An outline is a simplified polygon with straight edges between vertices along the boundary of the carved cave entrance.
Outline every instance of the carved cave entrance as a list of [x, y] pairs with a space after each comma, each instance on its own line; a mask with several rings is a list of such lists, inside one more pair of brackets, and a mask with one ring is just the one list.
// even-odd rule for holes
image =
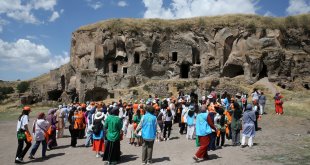
[[54, 90], [50, 91], [46, 94], [48, 94], [48, 100], [59, 101], [60, 98], [62, 94], [62, 91], [60, 90]]
[[95, 88], [86, 92], [85, 95], [85, 101], [101, 101], [107, 98], [109, 93], [108, 92], [106, 89], [97, 87], [98, 88]]
[[263, 64], [263, 67], [260, 73], [259, 74], [259, 78], [257, 79], [261, 79], [265, 77], [268, 77], [268, 72], [266, 64]]
[[240, 75], [244, 75], [244, 71], [242, 66], [238, 65], [230, 64], [226, 66], [225, 66], [223, 70], [222, 76], [232, 78]]
[[61, 86], [62, 90], [65, 90], [65, 76], [63, 74], [61, 77]]
[[189, 64], [185, 64], [183, 63], [180, 67], [180, 78], [188, 78], [189, 77], [190, 65]]

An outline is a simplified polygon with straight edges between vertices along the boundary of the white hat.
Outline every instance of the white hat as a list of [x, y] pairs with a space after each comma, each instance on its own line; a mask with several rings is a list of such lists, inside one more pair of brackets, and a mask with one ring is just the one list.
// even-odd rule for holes
[[87, 111], [90, 111], [92, 108], [89, 104], [86, 108]]
[[209, 99], [213, 98], [213, 96], [211, 94], [207, 96]]
[[104, 115], [102, 112], [97, 112], [95, 115], [95, 119], [102, 119]]

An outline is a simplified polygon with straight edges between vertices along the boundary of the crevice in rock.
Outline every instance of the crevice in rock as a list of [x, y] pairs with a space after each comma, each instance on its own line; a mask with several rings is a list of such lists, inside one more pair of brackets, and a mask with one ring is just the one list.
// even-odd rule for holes
[[224, 67], [222, 75], [223, 77], [227, 77], [232, 78], [240, 75], [244, 75], [244, 70], [242, 66], [233, 64], [228, 64], [228, 65]]
[[108, 95], [109, 95], [108, 90], [103, 88], [97, 87], [93, 88], [95, 89], [89, 90], [85, 93], [85, 101], [103, 101], [101, 100], [107, 99]]

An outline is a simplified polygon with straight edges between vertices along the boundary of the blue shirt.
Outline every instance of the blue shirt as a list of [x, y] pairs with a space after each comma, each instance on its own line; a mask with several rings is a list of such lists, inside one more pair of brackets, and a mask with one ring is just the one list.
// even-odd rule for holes
[[212, 132], [211, 128], [207, 121], [208, 114], [206, 111], [205, 113], [201, 113], [197, 115], [196, 120], [196, 135], [199, 136], [205, 136], [211, 134]]

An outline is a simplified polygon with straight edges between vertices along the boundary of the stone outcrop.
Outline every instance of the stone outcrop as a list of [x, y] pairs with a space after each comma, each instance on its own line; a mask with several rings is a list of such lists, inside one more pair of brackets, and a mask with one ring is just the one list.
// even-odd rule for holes
[[[151, 80], [176, 79], [202, 79], [210, 77], [218, 78], [244, 76], [244, 81], [251, 84], [266, 76], [271, 81], [288, 87], [292, 86], [293, 82], [299, 80], [308, 86], [307, 78], [310, 74], [310, 36], [310, 31], [303, 27], [298, 27], [282, 29], [272, 28], [267, 25], [259, 27], [244, 25], [223, 25], [219, 24], [187, 27], [183, 24], [175, 28], [173, 26], [165, 27], [151, 28], [150, 29], [133, 27], [118, 29], [113, 29], [115, 22], [123, 23], [128, 20], [113, 20], [80, 28], [72, 34], [70, 63], [50, 72], [50, 81], [33, 86], [43, 99], [55, 100], [60, 98], [64, 101], [71, 101], [77, 98], [81, 101], [92, 100], [101, 100], [120, 96], [118, 90], [140, 86]], [[140, 20], [135, 20], [129, 24], [136, 24]]]

